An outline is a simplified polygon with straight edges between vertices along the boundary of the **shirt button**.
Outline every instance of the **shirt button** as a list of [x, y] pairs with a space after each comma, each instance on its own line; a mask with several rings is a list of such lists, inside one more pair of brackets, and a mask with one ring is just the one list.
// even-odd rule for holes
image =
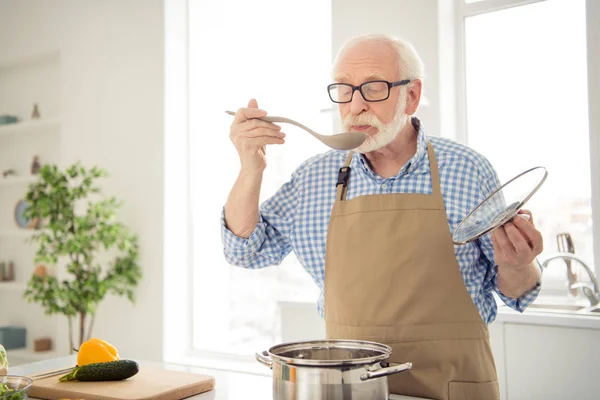
[[381, 186], [382, 189], [387, 189], [387, 184], [383, 183]]

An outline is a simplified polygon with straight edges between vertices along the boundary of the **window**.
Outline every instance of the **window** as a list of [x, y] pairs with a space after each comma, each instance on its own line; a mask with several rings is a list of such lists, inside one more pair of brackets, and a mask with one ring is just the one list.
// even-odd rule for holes
[[[526, 206], [533, 211], [537, 227], [544, 236], [545, 249], [541, 259], [557, 250], [557, 233], [568, 232], [573, 236], [576, 251], [589, 265], [593, 265], [592, 203], [591, 195], [590, 140], [589, 135], [585, 0], [548, 0], [531, 4], [467, 16], [464, 21], [467, 144], [488, 157], [498, 172], [502, 183], [528, 168], [540, 165], [547, 167], [548, 177], [544, 185]], [[565, 293], [566, 269], [552, 266], [544, 273], [545, 287], [552, 287], [552, 282], [559, 282], [558, 289]], [[587, 276], [582, 269], [578, 274], [582, 280]]]
[[[273, 0], [246, 1], [242, 0], [209, 1], [191, 0], [189, 4], [189, 87], [190, 173], [192, 229], [193, 307], [193, 346], [197, 351], [248, 356], [278, 344], [277, 301], [317, 301], [319, 290], [291, 253], [281, 265], [258, 270], [247, 270], [229, 265], [224, 259], [221, 241], [219, 219], [223, 205], [239, 171], [239, 160], [233, 144], [229, 141], [229, 128], [233, 118], [224, 112], [245, 107], [250, 98], [256, 98], [259, 106], [270, 114], [297, 119], [317, 131], [329, 132], [332, 126], [331, 115], [320, 111], [330, 105], [325, 86], [329, 83], [331, 59], [331, 20], [330, 1], [310, 0], [292, 3]], [[304, 132], [288, 125], [282, 125], [282, 131], [287, 133], [285, 145], [267, 147], [268, 165], [263, 180], [261, 202], [275, 193], [302, 161], [328, 149]]]

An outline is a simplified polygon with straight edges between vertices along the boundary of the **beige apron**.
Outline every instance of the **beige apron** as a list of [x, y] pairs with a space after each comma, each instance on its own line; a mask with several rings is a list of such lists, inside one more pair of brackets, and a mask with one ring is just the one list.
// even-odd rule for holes
[[432, 181], [432, 194], [388, 194], [359, 196], [350, 200], [345, 199], [352, 155], [351, 151], [341, 172], [328, 230], [325, 269], [325, 316], [327, 337], [331, 339], [369, 340], [390, 345], [393, 350], [391, 362], [412, 362], [412, 369], [389, 377], [390, 392], [432, 399], [473, 400], [500, 399], [497, 376], [487, 328], [468, 293], [455, 256], [440, 187], [439, 171], [432, 147], [428, 143], [428, 151]]

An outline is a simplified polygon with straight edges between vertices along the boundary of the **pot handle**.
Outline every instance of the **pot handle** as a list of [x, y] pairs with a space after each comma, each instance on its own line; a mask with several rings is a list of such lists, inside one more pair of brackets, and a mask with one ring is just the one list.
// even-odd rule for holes
[[399, 364], [395, 363], [389, 363], [388, 366], [375, 371], [368, 371], [361, 375], [360, 378], [363, 381], [383, 377], [390, 375], [407, 370], [412, 368], [412, 363], [408, 362], [408, 363]]
[[267, 367], [272, 368], [273, 362], [271, 358], [268, 355], [267, 351], [263, 351], [262, 354], [256, 353], [255, 352], [255, 357], [258, 362]]

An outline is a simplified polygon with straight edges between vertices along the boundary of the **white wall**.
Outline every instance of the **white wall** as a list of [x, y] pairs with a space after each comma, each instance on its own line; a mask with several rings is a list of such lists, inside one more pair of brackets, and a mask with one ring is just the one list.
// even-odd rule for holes
[[[358, 0], [332, 0], [332, 62], [340, 47], [349, 39], [354, 36], [366, 33], [381, 33], [394, 35], [405, 39], [411, 42], [423, 60], [425, 67], [424, 94], [430, 105], [420, 107], [416, 114], [421, 120], [427, 133], [436, 136], [440, 135], [440, 95], [439, 78], [440, 48], [438, 34], [438, 0], [372, 0], [368, 1]], [[338, 110], [334, 108], [334, 114], [337, 118]]]
[[[116, 196], [125, 202], [120, 215], [121, 220], [140, 236], [140, 260], [144, 276], [137, 293], [138, 299], [135, 308], [124, 299], [108, 298], [99, 307], [94, 335], [114, 343], [125, 357], [153, 360], [161, 359], [163, 317], [162, 296], [163, 154], [163, 4], [162, 0], [116, 0], [94, 1], [60, 0], [3, 0], [0, 4], [0, 64], [39, 53], [59, 51], [61, 59], [60, 117], [63, 123], [61, 135], [61, 164], [65, 166], [79, 159], [89, 166], [96, 164], [108, 170], [111, 176], [103, 182], [104, 193]], [[60, 351], [67, 351], [65, 319], [57, 341]]]

